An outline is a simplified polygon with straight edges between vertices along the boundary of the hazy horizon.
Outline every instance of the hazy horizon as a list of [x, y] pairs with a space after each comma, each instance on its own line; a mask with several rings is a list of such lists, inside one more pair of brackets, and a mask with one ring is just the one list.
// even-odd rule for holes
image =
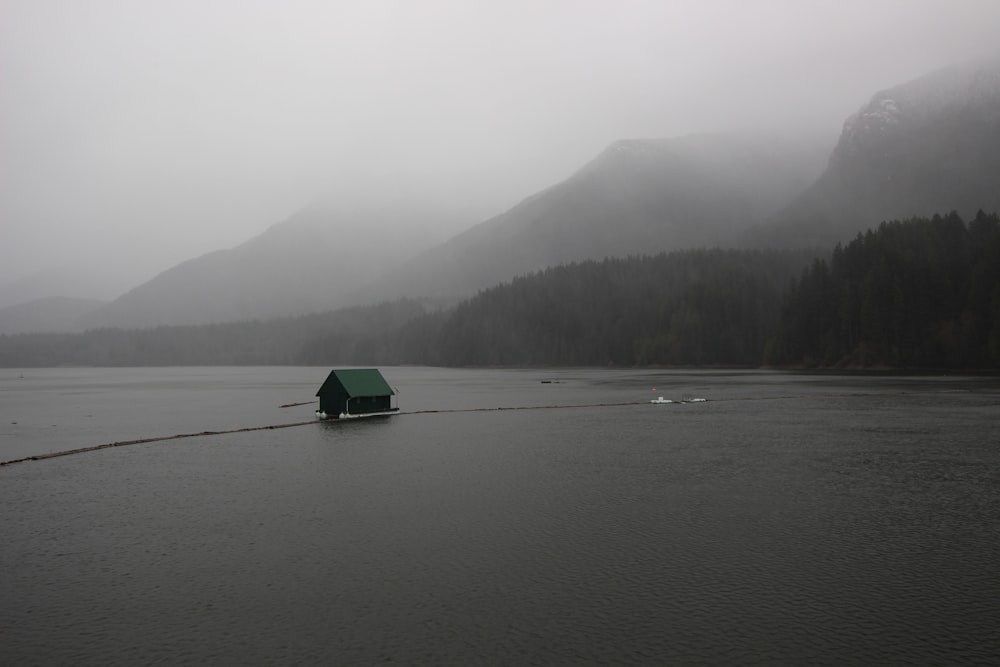
[[0, 245], [0, 286], [63, 266], [105, 284], [105, 294], [67, 294], [110, 297], [186, 259], [240, 244], [320, 197], [375, 200], [392, 191], [415, 196], [448, 214], [432, 236], [447, 236], [496, 214], [565, 177], [614, 141], [764, 127], [835, 140], [843, 121], [878, 91], [948, 65], [991, 55], [994, 29], [1000, 22], [1000, 3], [984, 1], [764, 2], [493, 3], [477, 2], [147, 2], [14, 0], [0, 3], [0, 206], [4, 243]]

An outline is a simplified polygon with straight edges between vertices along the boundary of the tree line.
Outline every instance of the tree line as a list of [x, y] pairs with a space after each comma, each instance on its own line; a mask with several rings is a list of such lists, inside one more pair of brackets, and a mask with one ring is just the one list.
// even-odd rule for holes
[[0, 367], [75, 365], [364, 365], [529, 366], [534, 365], [705, 366], [1000, 368], [1000, 223], [996, 214], [979, 213], [968, 225], [956, 214], [884, 223], [830, 252], [778, 250], [695, 250], [573, 263], [514, 278], [449, 308], [436, 310], [412, 299], [279, 320], [133, 330], [103, 329], [77, 334], [25, 334], [0, 337]]
[[127, 330], [116, 328], [95, 329], [82, 333], [23, 334], [0, 336], [0, 367], [91, 366], [251, 365], [296, 365], [325, 362], [315, 349], [317, 341], [337, 336], [342, 361], [366, 356], [374, 336], [396, 329], [425, 312], [422, 305], [414, 301], [404, 301], [266, 321], [246, 321], [205, 325], [161, 326], [149, 329]]
[[997, 215], [980, 212], [967, 224], [956, 214], [882, 223], [878, 228], [859, 235], [845, 247], [837, 245], [828, 261], [817, 259], [787, 291], [777, 328], [764, 353], [765, 363], [831, 367], [997, 368], [1000, 364], [1000, 222]]
[[773, 329], [787, 284], [809, 259], [811, 253], [786, 251], [693, 250], [665, 254], [569, 264], [520, 278], [485, 291], [458, 306], [441, 326], [439, 352], [443, 365], [759, 365], [765, 341]]

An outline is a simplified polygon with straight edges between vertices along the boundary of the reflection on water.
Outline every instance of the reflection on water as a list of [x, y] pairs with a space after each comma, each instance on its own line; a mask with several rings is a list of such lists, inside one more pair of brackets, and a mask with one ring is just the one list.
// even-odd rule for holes
[[[6, 541], [0, 553], [0, 636], [8, 662], [77, 663], [195, 662], [648, 663], [989, 663], [1000, 653], [1000, 455], [992, 430], [1000, 404], [998, 385], [991, 379], [793, 376], [772, 373], [385, 369], [385, 375], [400, 391], [401, 416], [128, 447], [0, 469], [0, 526]], [[182, 400], [183, 419], [209, 425], [290, 418], [276, 407], [308, 393], [314, 369], [279, 369], [270, 388], [264, 370], [214, 369], [214, 376], [179, 378], [168, 388], [147, 368], [119, 387], [94, 378], [82, 393], [94, 411], [146, 392], [163, 401], [186, 393], [212, 408], [211, 415]], [[419, 410], [625, 403], [633, 405], [411, 414]], [[650, 395], [678, 399], [685, 394], [706, 396], [705, 404], [649, 405]], [[164, 419], [155, 427], [185, 430]]]

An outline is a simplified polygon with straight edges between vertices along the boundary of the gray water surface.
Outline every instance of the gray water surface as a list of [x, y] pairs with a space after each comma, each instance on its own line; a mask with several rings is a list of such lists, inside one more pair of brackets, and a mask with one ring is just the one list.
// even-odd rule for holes
[[[173, 440], [0, 467], [0, 651], [5, 664], [294, 663], [566, 664], [571, 663], [707, 664], [995, 663], [1000, 655], [1000, 384], [992, 378], [825, 376], [754, 372], [385, 369], [404, 414], [388, 418]], [[329, 369], [34, 369], [44, 378], [0, 377], [1, 458], [134, 438], [300, 421], [309, 417], [313, 407], [279, 408], [280, 404], [309, 400]], [[40, 408], [46, 395], [73, 414], [94, 414], [77, 434], [63, 412]], [[656, 395], [705, 397], [705, 404], [649, 405]]]

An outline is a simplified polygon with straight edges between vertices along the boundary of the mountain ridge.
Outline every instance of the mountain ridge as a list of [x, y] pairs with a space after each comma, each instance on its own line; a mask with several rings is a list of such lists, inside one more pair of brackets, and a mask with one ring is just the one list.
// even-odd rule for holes
[[626, 139], [615, 141], [561, 181], [527, 197], [505, 211], [440, 242], [420, 237], [420, 230], [445, 214], [432, 206], [404, 198], [406, 183], [388, 185], [384, 200], [359, 203], [346, 197], [310, 206], [242, 244], [182, 262], [80, 319], [79, 327], [143, 327], [281, 317], [401, 298], [417, 298], [444, 305], [516, 276], [570, 262], [700, 247], [777, 246], [830, 247], [884, 221], [954, 210], [969, 219], [979, 210], [1000, 210], [1000, 62], [996, 58], [939, 70], [878, 92], [845, 121], [834, 150], [823, 152], [781, 136], [704, 133], [661, 139]]
[[405, 290], [393, 296], [455, 299], [524, 273], [568, 262], [720, 245], [737, 229], [764, 219], [801, 190], [821, 168], [820, 151], [796, 148], [765, 139], [718, 133], [705, 133], [666, 139], [633, 139], [616, 141], [566, 179], [528, 197], [504, 213], [487, 220], [429, 250], [355, 296], [356, 302], [385, 298], [399, 285]]
[[[338, 299], [375, 277], [386, 266], [397, 262], [431, 242], [405, 230], [415, 230], [440, 213], [412, 208], [393, 201], [361, 206], [348, 202], [316, 202], [241, 244], [230, 249], [213, 251], [174, 266], [83, 318], [82, 328], [106, 327], [141, 328], [163, 325], [200, 324], [291, 316], [329, 310], [338, 305]], [[417, 225], [399, 227], [402, 220], [417, 220]], [[391, 237], [396, 243], [385, 243]]]
[[1000, 210], [1000, 82], [1000, 57], [944, 68], [878, 92], [846, 121], [826, 168], [817, 181], [771, 219], [751, 231], [748, 242], [775, 245], [834, 245], [885, 220], [902, 219], [954, 210], [968, 220], [979, 210]]

